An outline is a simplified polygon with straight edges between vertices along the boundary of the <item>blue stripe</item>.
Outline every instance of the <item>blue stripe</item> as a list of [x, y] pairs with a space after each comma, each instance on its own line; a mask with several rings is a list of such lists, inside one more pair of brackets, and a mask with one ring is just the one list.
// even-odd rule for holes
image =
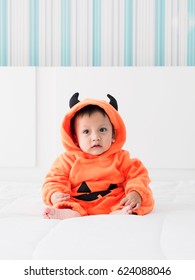
[[7, 1], [5, 0], [1, 0], [0, 5], [1, 3], [0, 16], [0, 66], [7, 66], [8, 62], [8, 60], [7, 55], [8, 57], [7, 50]]
[[70, 38], [70, 0], [61, 0], [61, 66], [70, 66], [71, 64], [71, 57]]
[[93, 67], [94, 66], [101, 66], [101, 0], [93, 0], [93, 28], [92, 26], [93, 39], [92, 60]]
[[165, 1], [163, 0], [156, 0], [155, 5], [156, 5], [155, 9], [156, 17], [156, 23], [155, 42], [155, 65], [158, 66], [164, 66], [165, 62]]
[[195, 19], [195, 1], [193, 0], [188, 0], [188, 29], [187, 46], [187, 51], [188, 49], [187, 56], [187, 65], [190, 66], [195, 66], [195, 23], [194, 25]]
[[37, 0], [30, 0], [30, 66], [38, 66], [39, 64], [39, 29], [38, 25], [39, 21], [38, 19], [39, 15], [39, 1]]
[[125, 0], [124, 7], [124, 66], [132, 66], [133, 64], [133, 1], [131, 0]]

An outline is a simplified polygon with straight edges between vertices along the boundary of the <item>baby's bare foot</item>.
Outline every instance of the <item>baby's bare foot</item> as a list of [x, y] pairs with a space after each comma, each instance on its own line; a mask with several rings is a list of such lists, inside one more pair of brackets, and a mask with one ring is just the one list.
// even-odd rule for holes
[[76, 217], [80, 217], [81, 215], [76, 211], [69, 209], [60, 209], [47, 207], [47, 209], [46, 207], [43, 213], [43, 217], [46, 219], [60, 219], [60, 220]]
[[130, 206], [126, 206], [124, 207], [120, 210], [117, 210], [110, 213], [110, 214], [117, 215], [127, 215], [132, 214], [132, 210], [131, 210]]

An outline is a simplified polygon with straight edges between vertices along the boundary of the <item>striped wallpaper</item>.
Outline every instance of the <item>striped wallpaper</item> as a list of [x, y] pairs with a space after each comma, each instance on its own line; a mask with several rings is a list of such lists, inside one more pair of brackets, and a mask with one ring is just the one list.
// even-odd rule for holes
[[195, 0], [74, 0], [0, 0], [0, 65], [3, 66], [195, 66]]

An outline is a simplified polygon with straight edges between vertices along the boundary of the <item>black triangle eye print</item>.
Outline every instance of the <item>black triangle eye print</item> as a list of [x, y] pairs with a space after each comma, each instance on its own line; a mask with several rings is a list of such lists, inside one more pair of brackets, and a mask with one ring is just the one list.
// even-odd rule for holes
[[88, 186], [85, 182], [82, 182], [82, 183], [79, 188], [77, 192], [80, 193], [87, 193], [91, 192], [91, 191]]
[[99, 196], [101, 196], [103, 197], [110, 193], [113, 190], [117, 188], [117, 184], [110, 184], [109, 188], [107, 190], [95, 192], [91, 192], [91, 191], [86, 183], [87, 182], [82, 182], [82, 183], [79, 188], [77, 192], [80, 193], [87, 193], [85, 194], [80, 195], [76, 196], [72, 196], [75, 198], [79, 200], [88, 201], [93, 201], [99, 198]]

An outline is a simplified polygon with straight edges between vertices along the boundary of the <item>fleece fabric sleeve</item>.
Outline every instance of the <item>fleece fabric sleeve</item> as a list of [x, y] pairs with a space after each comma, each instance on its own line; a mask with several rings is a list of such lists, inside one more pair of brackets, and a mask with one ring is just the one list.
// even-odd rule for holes
[[61, 192], [66, 194], [70, 194], [71, 190], [71, 186], [69, 180], [69, 175], [71, 167], [71, 159], [70, 159], [64, 154], [63, 154], [57, 158], [53, 164], [50, 170], [46, 176], [44, 183], [42, 187], [42, 197], [45, 204], [52, 206], [51, 197], [54, 192]]
[[132, 191], [137, 191], [140, 195], [142, 199], [141, 206], [138, 210], [134, 211], [139, 215], [144, 215], [152, 211], [152, 210], [154, 206], [154, 201], [153, 197], [152, 192], [149, 186], [150, 180], [147, 169], [145, 167], [142, 162], [138, 159], [130, 159], [128, 153], [126, 153], [125, 162], [126, 169], [124, 171], [126, 179], [124, 186], [125, 186], [125, 193], [126, 195]]

